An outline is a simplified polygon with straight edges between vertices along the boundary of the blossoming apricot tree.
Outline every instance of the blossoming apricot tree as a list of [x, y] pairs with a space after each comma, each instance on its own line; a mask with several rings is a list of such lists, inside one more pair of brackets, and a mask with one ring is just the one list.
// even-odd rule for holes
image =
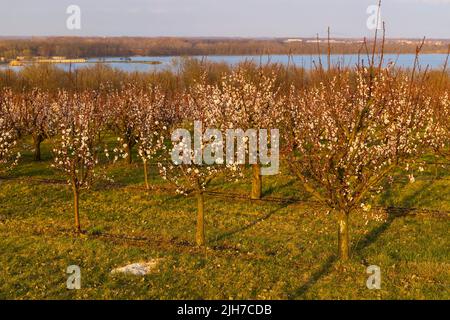
[[157, 86], [151, 89], [149, 93], [142, 96], [141, 99], [142, 106], [137, 111], [137, 126], [136, 130], [138, 134], [137, 143], [138, 154], [143, 163], [145, 183], [146, 189], [149, 190], [150, 188], [148, 180], [148, 162], [154, 160], [157, 155], [158, 151], [166, 150], [165, 140], [168, 128], [172, 121], [170, 114], [165, 114], [166, 110], [167, 97]]
[[344, 260], [349, 258], [349, 216], [367, 200], [370, 192], [380, 188], [383, 180], [393, 169], [418, 156], [427, 137], [430, 100], [426, 98], [420, 80], [414, 81], [409, 76], [386, 69], [359, 68], [354, 71], [343, 71], [329, 79], [325, 79], [317, 86], [296, 94], [291, 102], [297, 107], [288, 109], [296, 113], [294, 131], [290, 143], [288, 162], [293, 172], [307, 190], [320, 201], [338, 212], [339, 226], [338, 230], [339, 256]]
[[[227, 171], [227, 178], [237, 177], [240, 173], [239, 168], [236, 164], [225, 164], [223, 160], [223, 149], [222, 136], [219, 128], [223, 127], [224, 116], [221, 103], [217, 103], [218, 87], [204, 83], [196, 84], [185, 98], [180, 113], [184, 119], [183, 123], [185, 128], [180, 128], [172, 132], [171, 138], [174, 146], [166, 159], [158, 163], [159, 169], [162, 178], [176, 185], [178, 193], [187, 195], [191, 193], [195, 194], [197, 201], [196, 245], [201, 246], [205, 245], [205, 229], [204, 194], [211, 180]], [[194, 136], [194, 144], [191, 138], [191, 131]]]
[[132, 153], [134, 146], [138, 143], [139, 135], [138, 128], [145, 104], [145, 101], [147, 97], [144, 90], [136, 88], [134, 85], [130, 84], [122, 88], [114, 91], [108, 95], [106, 106], [109, 115], [110, 127], [115, 133], [119, 135], [119, 149], [123, 149], [122, 157], [126, 158], [128, 163], [132, 164]]
[[9, 90], [2, 90], [0, 96], [0, 161], [1, 169], [9, 168], [16, 165], [21, 155], [16, 149], [19, 137], [19, 132], [17, 124], [17, 114], [16, 103], [12, 91], [8, 89]]
[[[229, 128], [239, 128], [244, 131], [276, 128], [281, 118], [283, 101], [280, 97], [280, 89], [274, 74], [266, 74], [262, 70], [258, 70], [257, 74], [253, 74], [246, 72], [244, 68], [238, 68], [229, 75], [224, 76], [220, 85], [219, 93], [216, 96], [215, 103], [222, 106], [222, 113], [225, 117], [223, 123]], [[252, 184], [251, 199], [260, 199], [262, 192], [262, 186], [261, 163], [252, 164]]]
[[56, 114], [53, 109], [54, 106], [49, 93], [38, 89], [33, 89], [23, 93], [22, 96], [19, 107], [20, 127], [24, 135], [31, 135], [33, 141], [34, 161], [41, 161], [41, 143], [46, 139], [54, 134], [57, 120], [55, 116]]
[[432, 137], [432, 146], [439, 156], [440, 155], [450, 161], [450, 91], [444, 91], [439, 95], [434, 104], [433, 112], [434, 112], [433, 120]]
[[68, 177], [68, 182], [72, 188], [74, 200], [74, 208], [75, 226], [77, 233], [81, 232], [81, 228], [79, 212], [79, 196], [82, 189], [90, 187], [97, 175], [95, 169], [99, 164], [101, 149], [100, 133], [105, 122], [102, 104], [99, 100], [102, 99], [94, 92], [87, 92], [72, 95], [65, 92], [61, 92], [57, 100], [58, 121], [59, 125], [58, 130], [58, 136], [54, 143], [54, 160], [53, 167], [60, 169]]

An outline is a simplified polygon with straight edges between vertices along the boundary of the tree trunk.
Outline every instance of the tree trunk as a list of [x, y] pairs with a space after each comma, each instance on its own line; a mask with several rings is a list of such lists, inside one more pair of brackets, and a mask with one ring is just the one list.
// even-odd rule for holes
[[204, 246], [205, 244], [205, 238], [204, 217], [204, 196], [202, 191], [198, 191], [196, 196], [197, 196], [198, 211], [197, 214], [197, 223], [196, 238], [196, 242], [197, 246]]
[[41, 135], [33, 135], [34, 156], [34, 161], [41, 161], [41, 149], [40, 147], [41, 143], [43, 140]]
[[132, 164], [132, 145], [128, 142], [126, 147], [126, 151], [127, 155], [126, 160], [128, 164]]
[[260, 164], [253, 164], [252, 167], [252, 184], [251, 199], [256, 200], [261, 199], [262, 189], [262, 182], [261, 169]]
[[144, 160], [143, 162], [144, 168], [144, 172], [145, 182], [146, 190], [149, 190], [150, 189], [148, 179], [148, 173], [147, 160]]
[[339, 258], [344, 261], [349, 259], [349, 213], [345, 211], [341, 211], [340, 213], [339, 211], [339, 217], [338, 224], [339, 222], [338, 235]]
[[74, 204], [74, 208], [75, 224], [76, 232], [79, 233], [81, 232], [80, 220], [79, 215], [79, 189], [78, 191], [77, 187], [73, 186]]

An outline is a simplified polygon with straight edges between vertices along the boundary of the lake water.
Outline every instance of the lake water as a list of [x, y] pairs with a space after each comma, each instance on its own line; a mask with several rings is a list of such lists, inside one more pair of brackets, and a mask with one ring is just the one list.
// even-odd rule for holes
[[[87, 59], [88, 63], [66, 64], [55, 64], [59, 67], [65, 70], [90, 67], [94, 66], [96, 62], [101, 62], [106, 65], [128, 72], [146, 72], [166, 70], [177, 70], [182, 57], [176, 56], [153, 57], [151, 56], [144, 57], [130, 57], [131, 64], [124, 60], [119, 62], [120, 58], [115, 57], [95, 58]], [[265, 64], [271, 62], [286, 65], [290, 63], [309, 70], [319, 63], [319, 55], [295, 55], [291, 56], [283, 55], [259, 56], [243, 55], [240, 56], [191, 56], [191, 58], [201, 59], [205, 59], [212, 62], [224, 62], [233, 65], [241, 62], [248, 61]], [[408, 68], [412, 68], [414, 64], [415, 54], [386, 54], [384, 58], [384, 65], [394, 62], [397, 67]], [[446, 54], [424, 54], [419, 57], [419, 65], [423, 68], [428, 66], [433, 69], [442, 68], [445, 62]], [[358, 63], [358, 55], [354, 54], [346, 55], [331, 55], [332, 64], [339, 64], [342, 66], [353, 66]], [[327, 67], [327, 55], [321, 55], [320, 58], [324, 67]], [[10, 67], [6, 65], [1, 65], [0, 68], [10, 68], [14, 70], [19, 70], [23, 67]], [[360, 56], [359, 59], [367, 64], [368, 56]], [[154, 64], [142, 63], [148, 61], [161, 62], [158, 64]]]

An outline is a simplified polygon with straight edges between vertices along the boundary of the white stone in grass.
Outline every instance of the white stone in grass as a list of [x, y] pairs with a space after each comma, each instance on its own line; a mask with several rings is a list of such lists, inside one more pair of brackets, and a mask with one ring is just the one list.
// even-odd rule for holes
[[120, 273], [138, 275], [145, 275], [151, 272], [156, 268], [159, 263], [161, 259], [152, 259], [152, 260], [145, 262], [135, 263], [127, 265], [123, 267], [113, 269], [111, 272], [113, 274]]

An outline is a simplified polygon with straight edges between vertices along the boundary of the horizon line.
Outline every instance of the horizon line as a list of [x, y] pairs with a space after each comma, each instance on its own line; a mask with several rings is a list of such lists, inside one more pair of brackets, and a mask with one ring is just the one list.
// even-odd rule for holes
[[[317, 39], [317, 37], [293, 36], [175, 36], [167, 35], [153, 36], [131, 35], [110, 35], [106, 36], [98, 35], [0, 35], [0, 39], [8, 39], [12, 40], [16, 39], [37, 38], [133, 38], [156, 39], [166, 38], [177, 39], [232, 39], [255, 40], [271, 40], [286, 39], [311, 40]], [[420, 37], [385, 37], [385, 40], [424, 40], [439, 40], [450, 41], [450, 38], [440, 38], [438, 37], [434, 38]], [[375, 37], [358, 36], [352, 37], [342, 37], [338, 36], [328, 38], [331, 40], [339, 39], [344, 40], [355, 40], [374, 39]], [[328, 40], [327, 36], [323, 37], [318, 37], [320, 40]], [[381, 37], [376, 38], [381, 40]]]

